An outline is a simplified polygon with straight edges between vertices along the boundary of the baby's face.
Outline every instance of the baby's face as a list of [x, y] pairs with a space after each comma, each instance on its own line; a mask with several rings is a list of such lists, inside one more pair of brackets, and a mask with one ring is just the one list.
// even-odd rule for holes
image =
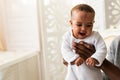
[[94, 21], [94, 13], [87, 12], [83, 11], [74, 11], [73, 10], [72, 15], [70, 22], [71, 26], [72, 26], [73, 36], [78, 39], [83, 39], [91, 35]]

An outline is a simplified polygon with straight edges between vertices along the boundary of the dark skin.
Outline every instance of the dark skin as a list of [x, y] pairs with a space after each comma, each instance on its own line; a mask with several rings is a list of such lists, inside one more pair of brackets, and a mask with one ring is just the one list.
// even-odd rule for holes
[[[120, 80], [120, 68], [119, 68], [110, 62], [106, 59], [105, 59], [102, 65], [99, 67], [98, 68], [102, 69], [108, 77], [112, 80]], [[88, 44], [84, 42], [80, 43], [73, 43], [73, 45], [72, 45], [77, 54], [80, 54], [78, 55], [83, 56], [81, 57], [85, 60], [92, 55], [95, 51], [95, 49], [93, 45]], [[66, 61], [64, 59], [63, 61], [64, 65], [68, 66], [66, 65], [68, 65]]]

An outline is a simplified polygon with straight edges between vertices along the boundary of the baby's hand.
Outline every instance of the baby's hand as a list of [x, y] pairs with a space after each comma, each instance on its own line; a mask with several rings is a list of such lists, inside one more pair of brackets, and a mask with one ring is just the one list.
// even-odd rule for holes
[[100, 63], [94, 58], [91, 57], [86, 60], [86, 64], [89, 66], [95, 66]]
[[84, 61], [84, 59], [80, 57], [79, 57], [75, 60], [75, 64], [78, 66], [81, 65]]

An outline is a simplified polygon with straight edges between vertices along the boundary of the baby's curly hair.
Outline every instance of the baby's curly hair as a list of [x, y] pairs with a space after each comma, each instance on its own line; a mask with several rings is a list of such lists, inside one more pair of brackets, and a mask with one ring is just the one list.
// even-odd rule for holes
[[72, 16], [72, 12], [75, 10], [84, 11], [92, 13], [96, 14], [95, 13], [94, 9], [90, 6], [86, 4], [80, 4], [76, 5], [76, 6], [72, 8], [71, 13]]

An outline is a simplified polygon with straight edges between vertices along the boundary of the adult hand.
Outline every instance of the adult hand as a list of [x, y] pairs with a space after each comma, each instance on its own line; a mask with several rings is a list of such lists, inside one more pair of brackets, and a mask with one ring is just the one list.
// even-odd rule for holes
[[96, 52], [94, 51], [96, 51], [94, 46], [85, 42], [82, 41], [78, 43], [74, 42], [73, 42], [72, 47], [75, 51], [77, 55], [78, 53], [83, 59], [84, 57], [84, 61], [85, 60], [89, 57], [94, 53]]
[[[72, 47], [75, 51], [77, 55], [78, 54], [85, 60], [89, 57], [94, 53], [95, 53], [95, 47], [93, 45], [86, 43], [82, 41], [78, 43], [74, 42], [73, 42]], [[63, 58], [63, 64], [67, 66], [68, 64]], [[72, 63], [74, 63], [73, 61]]]

